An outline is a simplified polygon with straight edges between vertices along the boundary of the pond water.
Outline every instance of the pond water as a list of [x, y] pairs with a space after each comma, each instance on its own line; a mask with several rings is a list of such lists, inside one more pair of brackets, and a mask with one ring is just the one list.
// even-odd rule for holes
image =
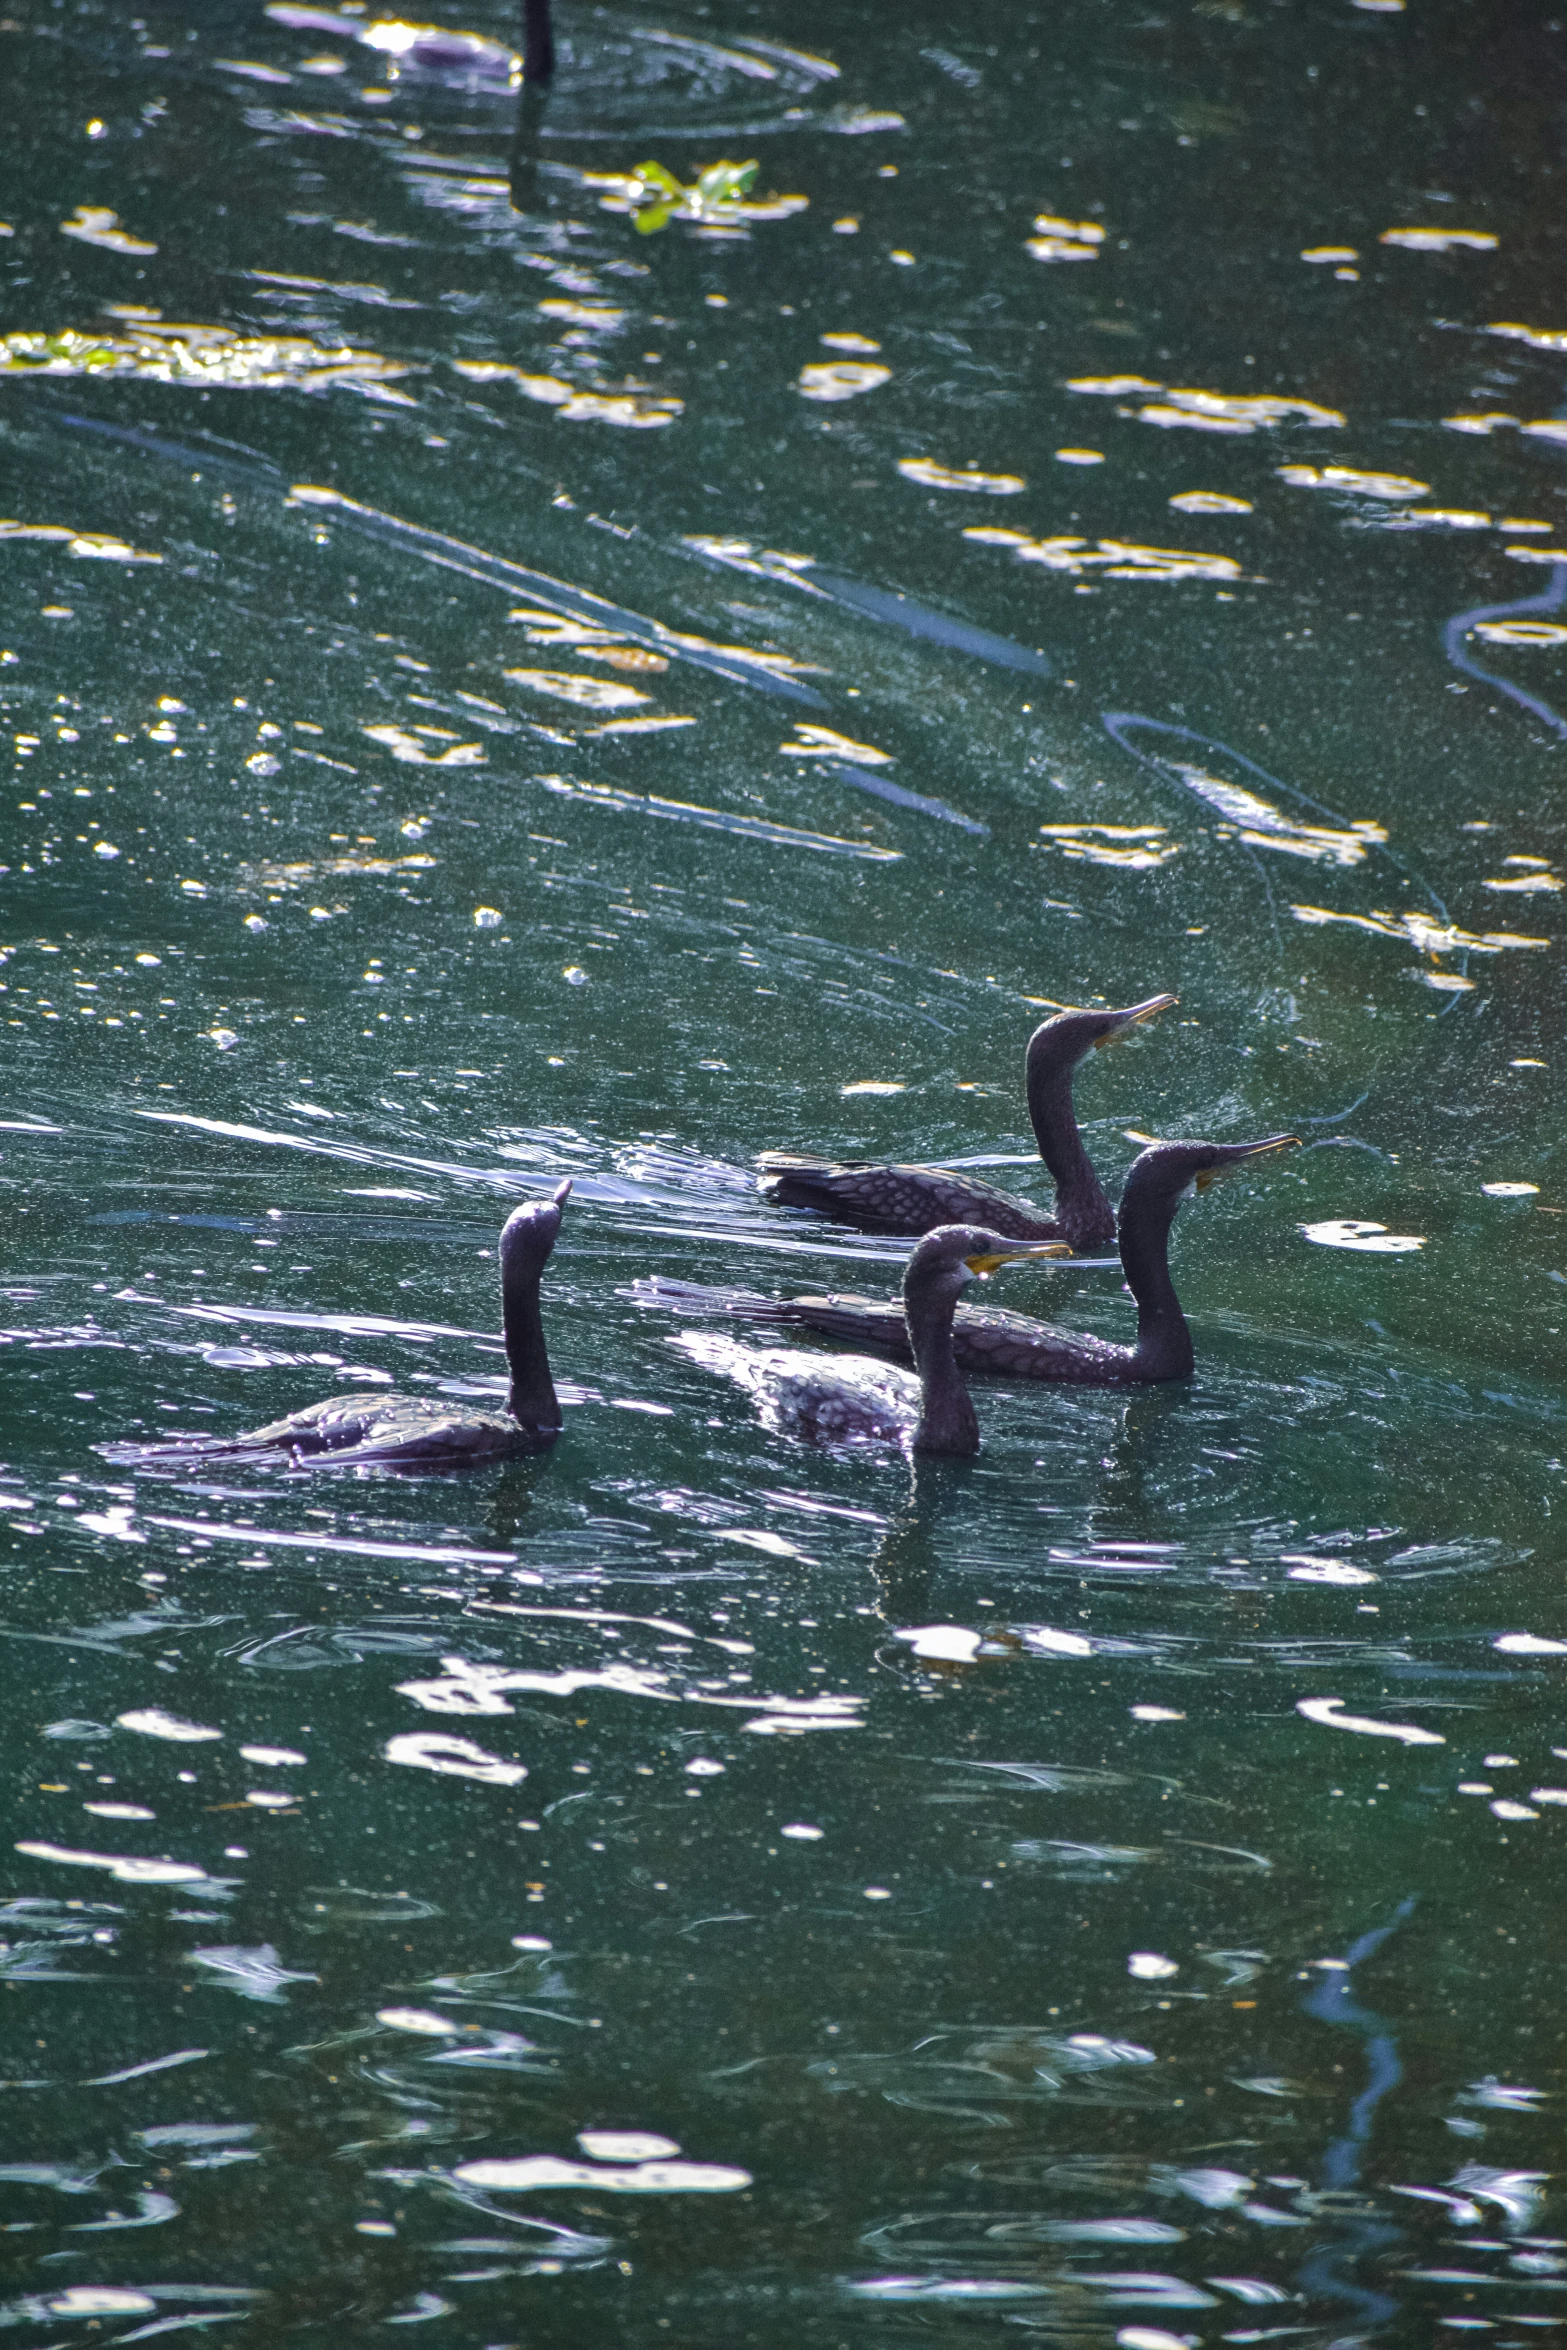
[[[1556, 20], [1435, 0], [1114, 0], [1073, 9], [562, 0], [550, 93], [511, 88], [512, 14], [475, 0], [444, 45], [343, 7], [13, 2], [0, 30], [0, 692], [13, 775], [0, 826], [5, 1246], [0, 1527], [9, 1826], [2, 1933], [4, 2322], [39, 2345], [212, 2328], [229, 2343], [364, 2341], [419, 2323], [431, 2345], [1115, 2343], [1533, 2341], [1567, 2315], [1554, 2163], [1566, 1774], [1560, 948], [1567, 629]], [[753, 1163], [767, 1147], [962, 1162], [1044, 1200], [1020, 1093], [1023, 1042], [1053, 1006], [1181, 999], [1078, 1082], [1085, 1137], [1112, 1190], [1148, 1135], [1305, 1142], [1182, 1211], [1173, 1262], [1198, 1349], [1192, 1384], [1132, 1393], [983, 1384], [977, 1463], [824, 1452], [785, 1439], [668, 1341], [689, 1324], [631, 1294], [649, 1274], [769, 1291], [894, 1288], [904, 1248], [765, 1201]], [[444, 1478], [109, 1463], [95, 1446], [177, 1430], [229, 1434], [349, 1387], [495, 1399], [501, 1218], [574, 1180], [543, 1303], [567, 1429], [549, 1458]], [[1132, 1322], [1113, 1262], [1005, 1272], [995, 1300], [1113, 1338]], [[755, 180], [683, 196], [714, 163], [757, 160]]]

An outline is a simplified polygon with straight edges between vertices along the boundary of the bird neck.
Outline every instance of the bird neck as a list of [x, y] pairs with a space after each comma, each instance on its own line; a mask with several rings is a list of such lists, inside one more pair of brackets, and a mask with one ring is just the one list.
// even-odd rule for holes
[[1058, 1214], [1099, 1211], [1108, 1222], [1110, 1213], [1104, 1192], [1083, 1144], [1077, 1124], [1072, 1091], [1076, 1062], [1062, 1060], [1048, 1038], [1043, 1045], [1030, 1044], [1025, 1071], [1027, 1105], [1042, 1160], [1056, 1184]]
[[520, 1425], [530, 1428], [560, 1428], [561, 1414], [550, 1371], [541, 1316], [538, 1271], [521, 1266], [502, 1265], [504, 1343], [510, 1372], [508, 1411]]
[[904, 1284], [905, 1323], [921, 1387], [920, 1415], [913, 1441], [915, 1451], [969, 1456], [979, 1450], [979, 1431], [975, 1410], [957, 1365], [953, 1339], [953, 1324], [957, 1301], [956, 1288], [930, 1288], [917, 1282]]
[[1130, 1186], [1122, 1204], [1119, 1222], [1119, 1251], [1125, 1276], [1138, 1307], [1138, 1335], [1133, 1358], [1138, 1376], [1152, 1380], [1184, 1378], [1192, 1373], [1194, 1354], [1188, 1326], [1171, 1278], [1168, 1260], [1169, 1237], [1179, 1201], [1175, 1197], [1143, 1194]]

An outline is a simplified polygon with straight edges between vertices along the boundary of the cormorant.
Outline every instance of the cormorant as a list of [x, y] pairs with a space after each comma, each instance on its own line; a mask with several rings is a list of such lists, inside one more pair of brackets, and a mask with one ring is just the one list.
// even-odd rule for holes
[[160, 1445], [99, 1447], [112, 1459], [134, 1462], [286, 1455], [294, 1467], [378, 1465], [422, 1470], [454, 1468], [506, 1455], [540, 1453], [553, 1446], [561, 1432], [562, 1418], [549, 1367], [539, 1307], [539, 1281], [559, 1232], [563, 1207], [573, 1187], [568, 1179], [549, 1201], [521, 1205], [507, 1219], [499, 1240], [504, 1341], [511, 1378], [506, 1413], [460, 1411], [433, 1398], [406, 1397], [392, 1392], [351, 1393], [316, 1404], [234, 1439], [185, 1438]]
[[948, 1222], [973, 1221], [1008, 1237], [1031, 1240], [1064, 1239], [1079, 1252], [1114, 1245], [1116, 1219], [1082, 1143], [1071, 1098], [1074, 1072], [1087, 1053], [1112, 1043], [1178, 999], [1162, 993], [1130, 1008], [1105, 1011], [1067, 1010], [1038, 1026], [1025, 1053], [1025, 1097], [1042, 1159], [1058, 1188], [1053, 1216], [978, 1179], [933, 1166], [838, 1163], [810, 1155], [769, 1152], [761, 1156], [762, 1190], [780, 1203], [817, 1209], [841, 1222], [876, 1232], [920, 1234]]
[[[1168, 1236], [1181, 1199], [1245, 1162], [1298, 1145], [1299, 1137], [1280, 1135], [1250, 1144], [1160, 1143], [1142, 1152], [1128, 1174], [1120, 1209], [1118, 1241], [1123, 1270], [1138, 1308], [1138, 1336], [1133, 1346], [1117, 1345], [996, 1308], [958, 1308], [951, 1343], [959, 1371], [1092, 1385], [1142, 1384], [1190, 1377], [1194, 1359], [1190, 1332], [1170, 1278]], [[897, 1303], [841, 1294], [774, 1300], [656, 1280], [636, 1285], [635, 1295], [682, 1310], [723, 1310], [763, 1322], [806, 1327], [908, 1361], [909, 1347]]]
[[918, 1375], [865, 1357], [812, 1355], [793, 1349], [753, 1349], [720, 1334], [684, 1333], [670, 1341], [693, 1359], [747, 1389], [766, 1423], [785, 1433], [828, 1444], [863, 1443], [894, 1444], [908, 1452], [967, 1457], [980, 1450], [978, 1422], [953, 1351], [953, 1318], [960, 1292], [970, 1278], [1020, 1257], [1055, 1257], [1070, 1254], [1063, 1244], [1018, 1246], [1000, 1233], [960, 1224], [940, 1228], [922, 1238], [909, 1259], [898, 1317]]

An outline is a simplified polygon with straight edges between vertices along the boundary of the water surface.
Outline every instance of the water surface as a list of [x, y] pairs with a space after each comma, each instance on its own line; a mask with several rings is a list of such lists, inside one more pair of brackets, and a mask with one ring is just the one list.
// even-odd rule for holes
[[[1553, 19], [1432, 0], [1015, 10], [563, 5], [550, 95], [510, 88], [511, 17], [485, 0], [443, 21], [490, 44], [425, 64], [372, 11], [20, 4], [1, 26], [0, 689], [14, 765], [0, 836], [6, 1202], [0, 1516], [12, 1806], [4, 1905], [6, 2322], [39, 2344], [213, 2328], [230, 2341], [635, 2344], [1053, 2343], [1532, 2341], [1558, 2322], [1567, 2251], [1552, 2190], [1567, 1619], [1558, 1591], [1564, 1240], [1557, 1083], [1567, 622]], [[1191, 1387], [1120, 1395], [987, 1386], [972, 1467], [819, 1455], [765, 1432], [630, 1291], [649, 1272], [768, 1290], [892, 1287], [902, 1251], [763, 1201], [752, 1160], [769, 1146], [965, 1161], [1042, 1198], [1019, 1089], [1022, 1044], [1049, 1008], [1174, 991], [1181, 1008], [1081, 1074], [1088, 1143], [1112, 1188], [1148, 1135], [1306, 1141], [1183, 1211], [1174, 1254], [1200, 1361]], [[572, 1176], [545, 1305], [568, 1429], [552, 1457], [449, 1480], [110, 1465], [99, 1442], [251, 1426], [345, 1384], [494, 1399], [499, 1222]], [[629, 174], [757, 158], [749, 206], [637, 233]], [[1008, 1273], [997, 1302], [1129, 1336], [1113, 1267]]]

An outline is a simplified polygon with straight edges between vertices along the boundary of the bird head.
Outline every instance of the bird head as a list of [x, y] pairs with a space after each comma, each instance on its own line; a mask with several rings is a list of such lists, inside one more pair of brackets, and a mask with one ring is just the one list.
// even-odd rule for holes
[[1168, 1199], [1172, 1209], [1179, 1198], [1206, 1191], [1213, 1183], [1245, 1164], [1300, 1146], [1300, 1138], [1286, 1133], [1249, 1143], [1226, 1145], [1203, 1142], [1159, 1142], [1144, 1150], [1129, 1173], [1122, 1203], [1123, 1219], [1128, 1205], [1139, 1195]]
[[558, 1186], [551, 1200], [528, 1202], [514, 1209], [502, 1229], [499, 1246], [504, 1273], [541, 1274], [559, 1234], [563, 1209], [573, 1187], [570, 1178]]
[[976, 1226], [952, 1225], [937, 1228], [923, 1236], [910, 1256], [904, 1279], [904, 1294], [950, 1288], [955, 1295], [974, 1276], [984, 1277], [1010, 1262], [1026, 1259], [1066, 1258], [1073, 1254], [1068, 1243], [1023, 1243]]
[[1067, 1009], [1039, 1026], [1029, 1041], [1028, 1056], [1031, 1063], [1043, 1061], [1071, 1069], [1090, 1052], [1121, 1041], [1135, 1033], [1141, 1024], [1179, 1001], [1173, 994], [1162, 993], [1132, 1006], [1114, 1009]]

